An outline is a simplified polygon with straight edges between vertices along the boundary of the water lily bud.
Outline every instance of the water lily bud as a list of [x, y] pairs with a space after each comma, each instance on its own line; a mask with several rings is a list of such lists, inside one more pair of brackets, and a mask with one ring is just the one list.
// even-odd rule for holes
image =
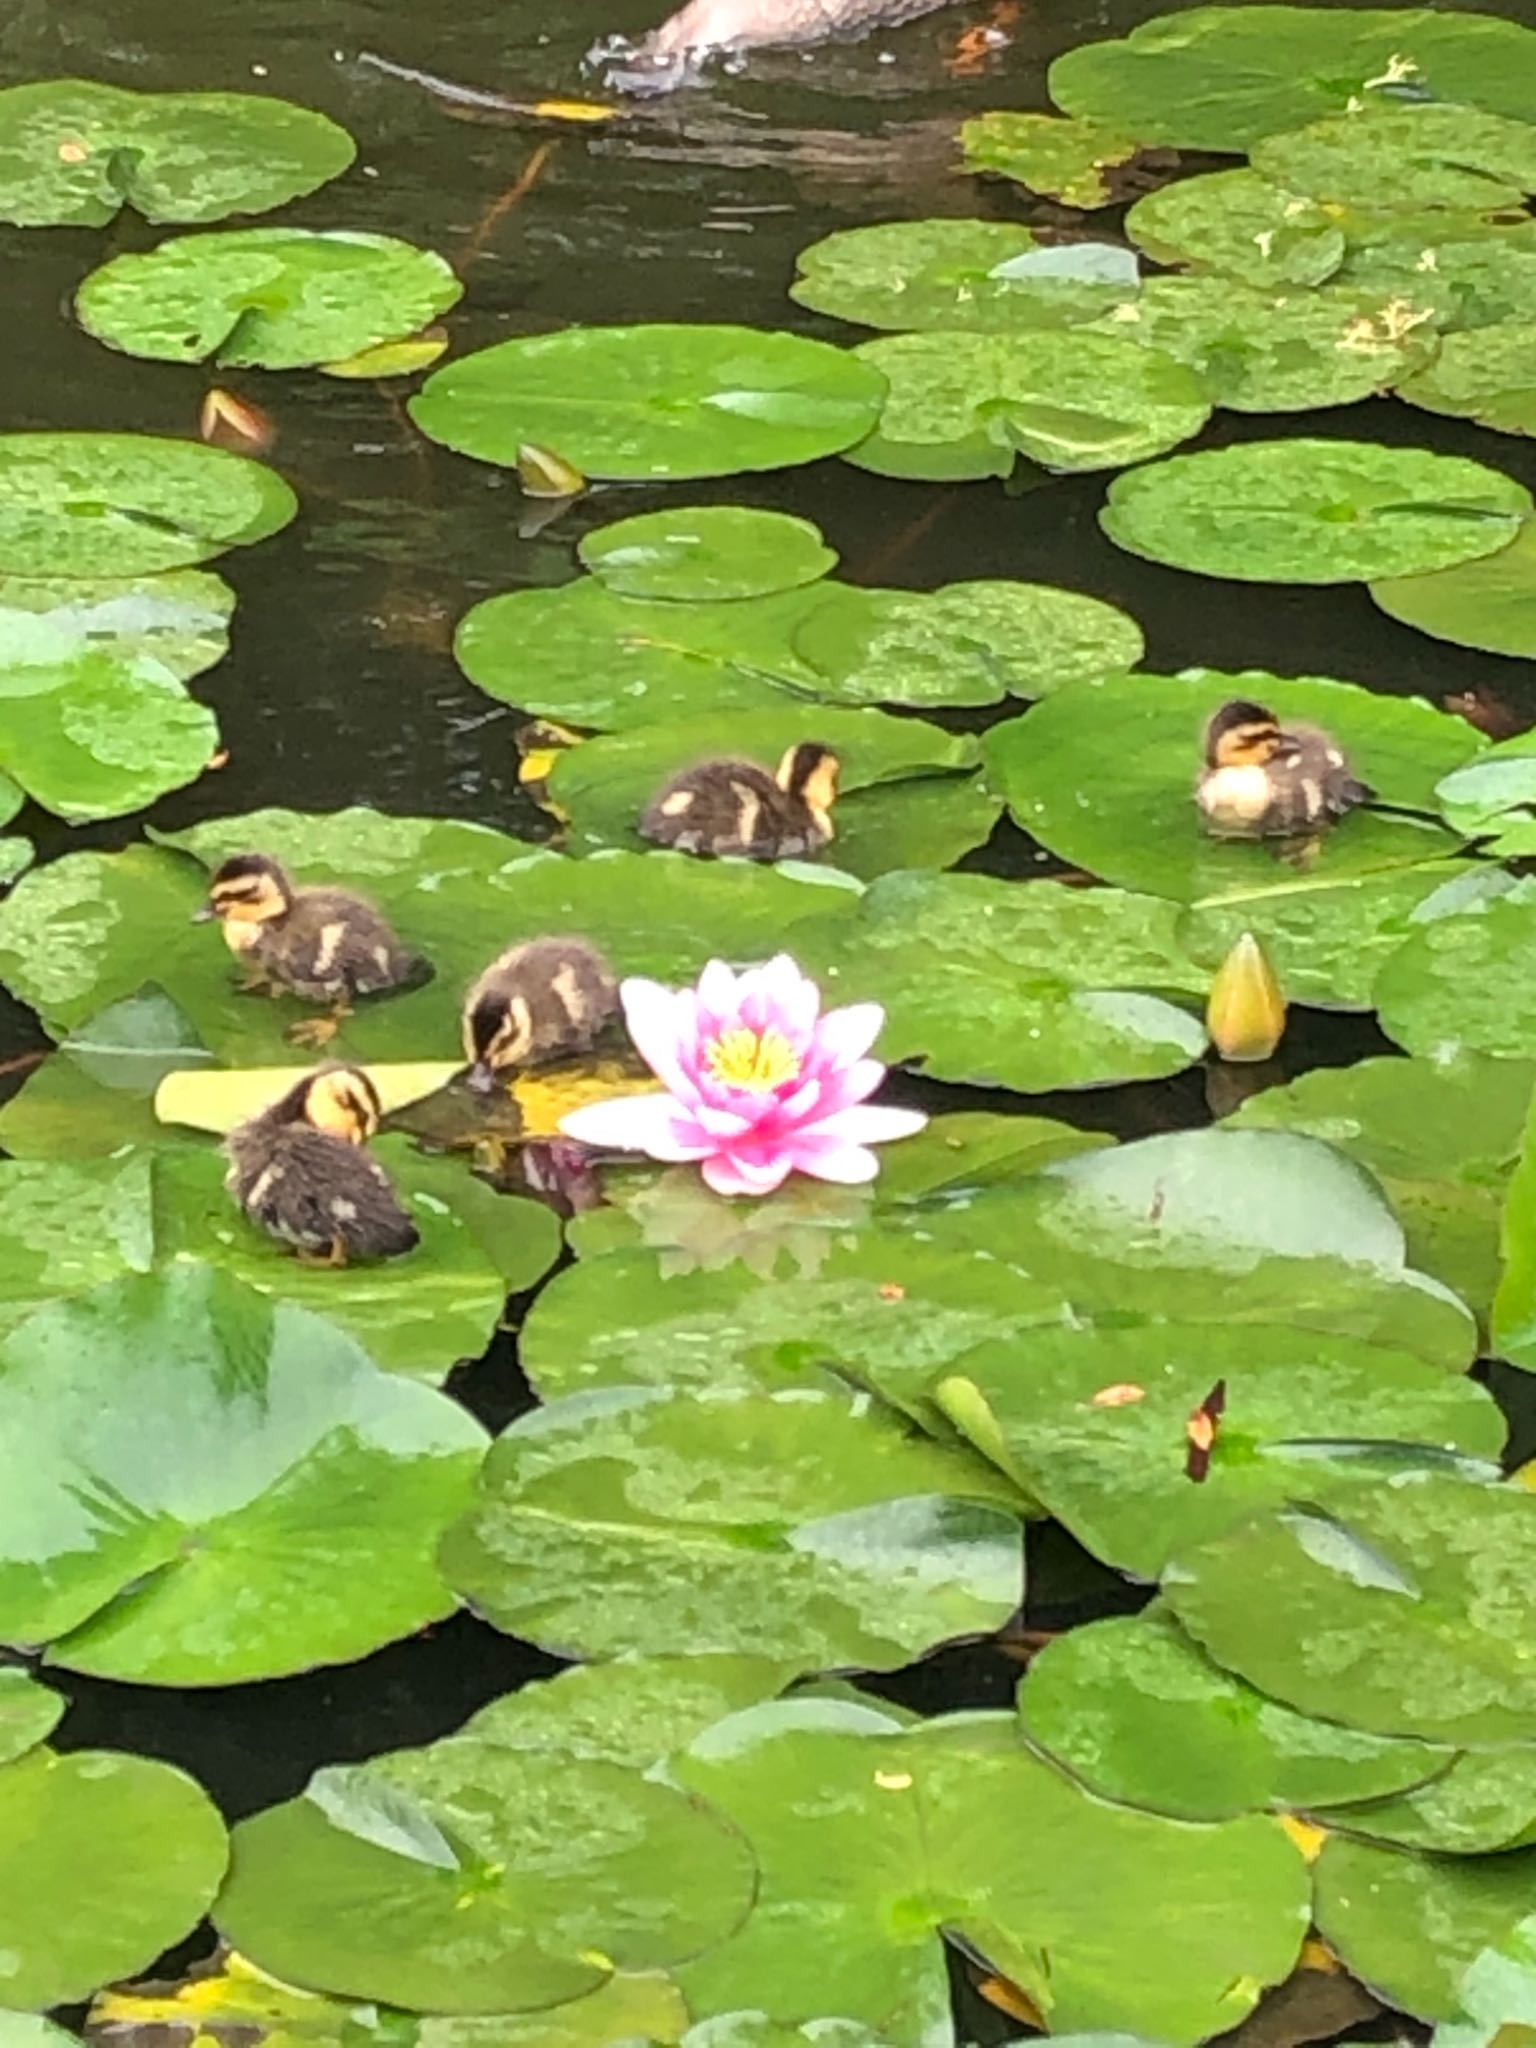
[[215, 387], [206, 392], [200, 412], [199, 427], [200, 438], [205, 442], [244, 453], [261, 453], [271, 446], [276, 434], [275, 424], [262, 408], [224, 389]]
[[1221, 1059], [1234, 1062], [1256, 1062], [1268, 1059], [1274, 1052], [1286, 1027], [1287, 1008], [1280, 985], [1264, 949], [1251, 933], [1242, 934], [1212, 979], [1205, 1018], [1209, 1035]]
[[523, 444], [518, 448], [517, 473], [524, 494], [533, 497], [555, 499], [569, 498], [583, 492], [588, 482], [580, 471], [555, 452], [534, 444]]

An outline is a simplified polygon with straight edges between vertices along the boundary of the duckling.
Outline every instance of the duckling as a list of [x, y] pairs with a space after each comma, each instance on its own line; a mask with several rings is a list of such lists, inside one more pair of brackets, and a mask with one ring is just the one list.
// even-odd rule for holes
[[611, 966], [598, 949], [580, 937], [544, 937], [514, 946], [491, 963], [468, 990], [462, 1012], [463, 1046], [470, 1065], [469, 1087], [488, 1094], [504, 1072], [587, 1052], [619, 1013], [618, 982]]
[[1222, 837], [1289, 837], [1318, 832], [1375, 794], [1353, 775], [1346, 757], [1326, 731], [1310, 725], [1283, 726], [1268, 709], [1248, 700], [1232, 700], [1221, 706], [1209, 720], [1204, 737], [1205, 764], [1196, 786], [1196, 801], [1208, 831]]
[[378, 1128], [381, 1102], [369, 1077], [359, 1068], [331, 1063], [303, 1076], [281, 1099], [229, 1133], [224, 1146], [231, 1165], [224, 1184], [248, 1217], [275, 1238], [292, 1246], [306, 1262], [341, 1266], [351, 1259], [380, 1259], [408, 1253], [419, 1241], [418, 1229], [400, 1202], [385, 1170], [361, 1148]]
[[739, 856], [766, 862], [817, 853], [835, 836], [830, 812], [837, 795], [838, 757], [822, 743], [804, 742], [787, 749], [773, 775], [745, 759], [723, 757], [705, 761], [676, 775], [654, 796], [640, 820], [640, 834], [661, 845], [689, 853], [716, 857]]
[[291, 1043], [321, 1046], [335, 1035], [356, 997], [423, 985], [433, 975], [429, 962], [408, 950], [373, 904], [348, 891], [331, 887], [296, 887], [276, 860], [257, 852], [228, 858], [210, 879], [208, 904], [194, 914], [194, 922], [220, 919], [228, 947], [250, 965], [241, 993], [289, 993], [308, 1001], [330, 1004], [330, 1016], [294, 1024], [286, 1035]]

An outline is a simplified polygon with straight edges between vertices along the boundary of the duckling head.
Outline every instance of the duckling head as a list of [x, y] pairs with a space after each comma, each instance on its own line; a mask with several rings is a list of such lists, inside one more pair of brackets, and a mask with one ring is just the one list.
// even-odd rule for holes
[[488, 1094], [496, 1089], [500, 1074], [519, 1065], [531, 1047], [534, 1035], [531, 1008], [524, 997], [511, 991], [492, 988], [482, 990], [465, 1009], [462, 1021], [464, 1055], [470, 1064], [468, 1086], [477, 1093]]
[[839, 758], [830, 748], [819, 742], [801, 742], [787, 750], [778, 764], [774, 779], [782, 791], [803, 801], [818, 824], [831, 834], [830, 812], [838, 793]]
[[1204, 738], [1205, 763], [1209, 769], [1263, 767], [1284, 750], [1285, 736], [1272, 711], [1249, 700], [1229, 700], [1215, 712], [1206, 726]]
[[284, 917], [292, 907], [294, 888], [280, 865], [266, 855], [251, 853], [229, 858], [211, 875], [207, 903], [193, 914], [193, 923], [218, 919], [233, 950], [242, 951], [254, 941], [258, 927]]
[[338, 1063], [316, 1068], [284, 1101], [294, 1104], [288, 1120], [301, 1122], [350, 1144], [361, 1146], [377, 1132], [381, 1115], [381, 1100], [369, 1076], [360, 1068]]

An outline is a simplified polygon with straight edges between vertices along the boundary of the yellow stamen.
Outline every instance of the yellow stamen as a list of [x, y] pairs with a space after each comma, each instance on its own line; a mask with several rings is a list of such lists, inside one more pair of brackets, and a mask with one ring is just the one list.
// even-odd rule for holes
[[760, 1034], [740, 1025], [723, 1032], [704, 1047], [704, 1060], [711, 1077], [727, 1085], [763, 1093], [799, 1076], [801, 1069], [798, 1057], [783, 1034], [771, 1027]]

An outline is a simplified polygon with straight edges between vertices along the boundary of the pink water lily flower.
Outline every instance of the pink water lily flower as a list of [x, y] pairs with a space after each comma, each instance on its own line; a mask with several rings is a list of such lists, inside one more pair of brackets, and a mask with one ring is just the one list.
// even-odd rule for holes
[[588, 1105], [562, 1118], [563, 1132], [597, 1148], [639, 1151], [666, 1162], [699, 1162], [706, 1184], [722, 1195], [764, 1195], [774, 1190], [793, 1172], [843, 1184], [869, 1181], [878, 1171], [871, 1145], [913, 1134], [928, 1121], [920, 1112], [868, 1104], [887, 1069], [868, 1053], [885, 1021], [882, 1006], [866, 1002], [821, 1014], [819, 989], [786, 954], [739, 974], [717, 959], [705, 967], [696, 988], [673, 990], [646, 979], [627, 979], [620, 992], [631, 1039], [665, 1091]]

